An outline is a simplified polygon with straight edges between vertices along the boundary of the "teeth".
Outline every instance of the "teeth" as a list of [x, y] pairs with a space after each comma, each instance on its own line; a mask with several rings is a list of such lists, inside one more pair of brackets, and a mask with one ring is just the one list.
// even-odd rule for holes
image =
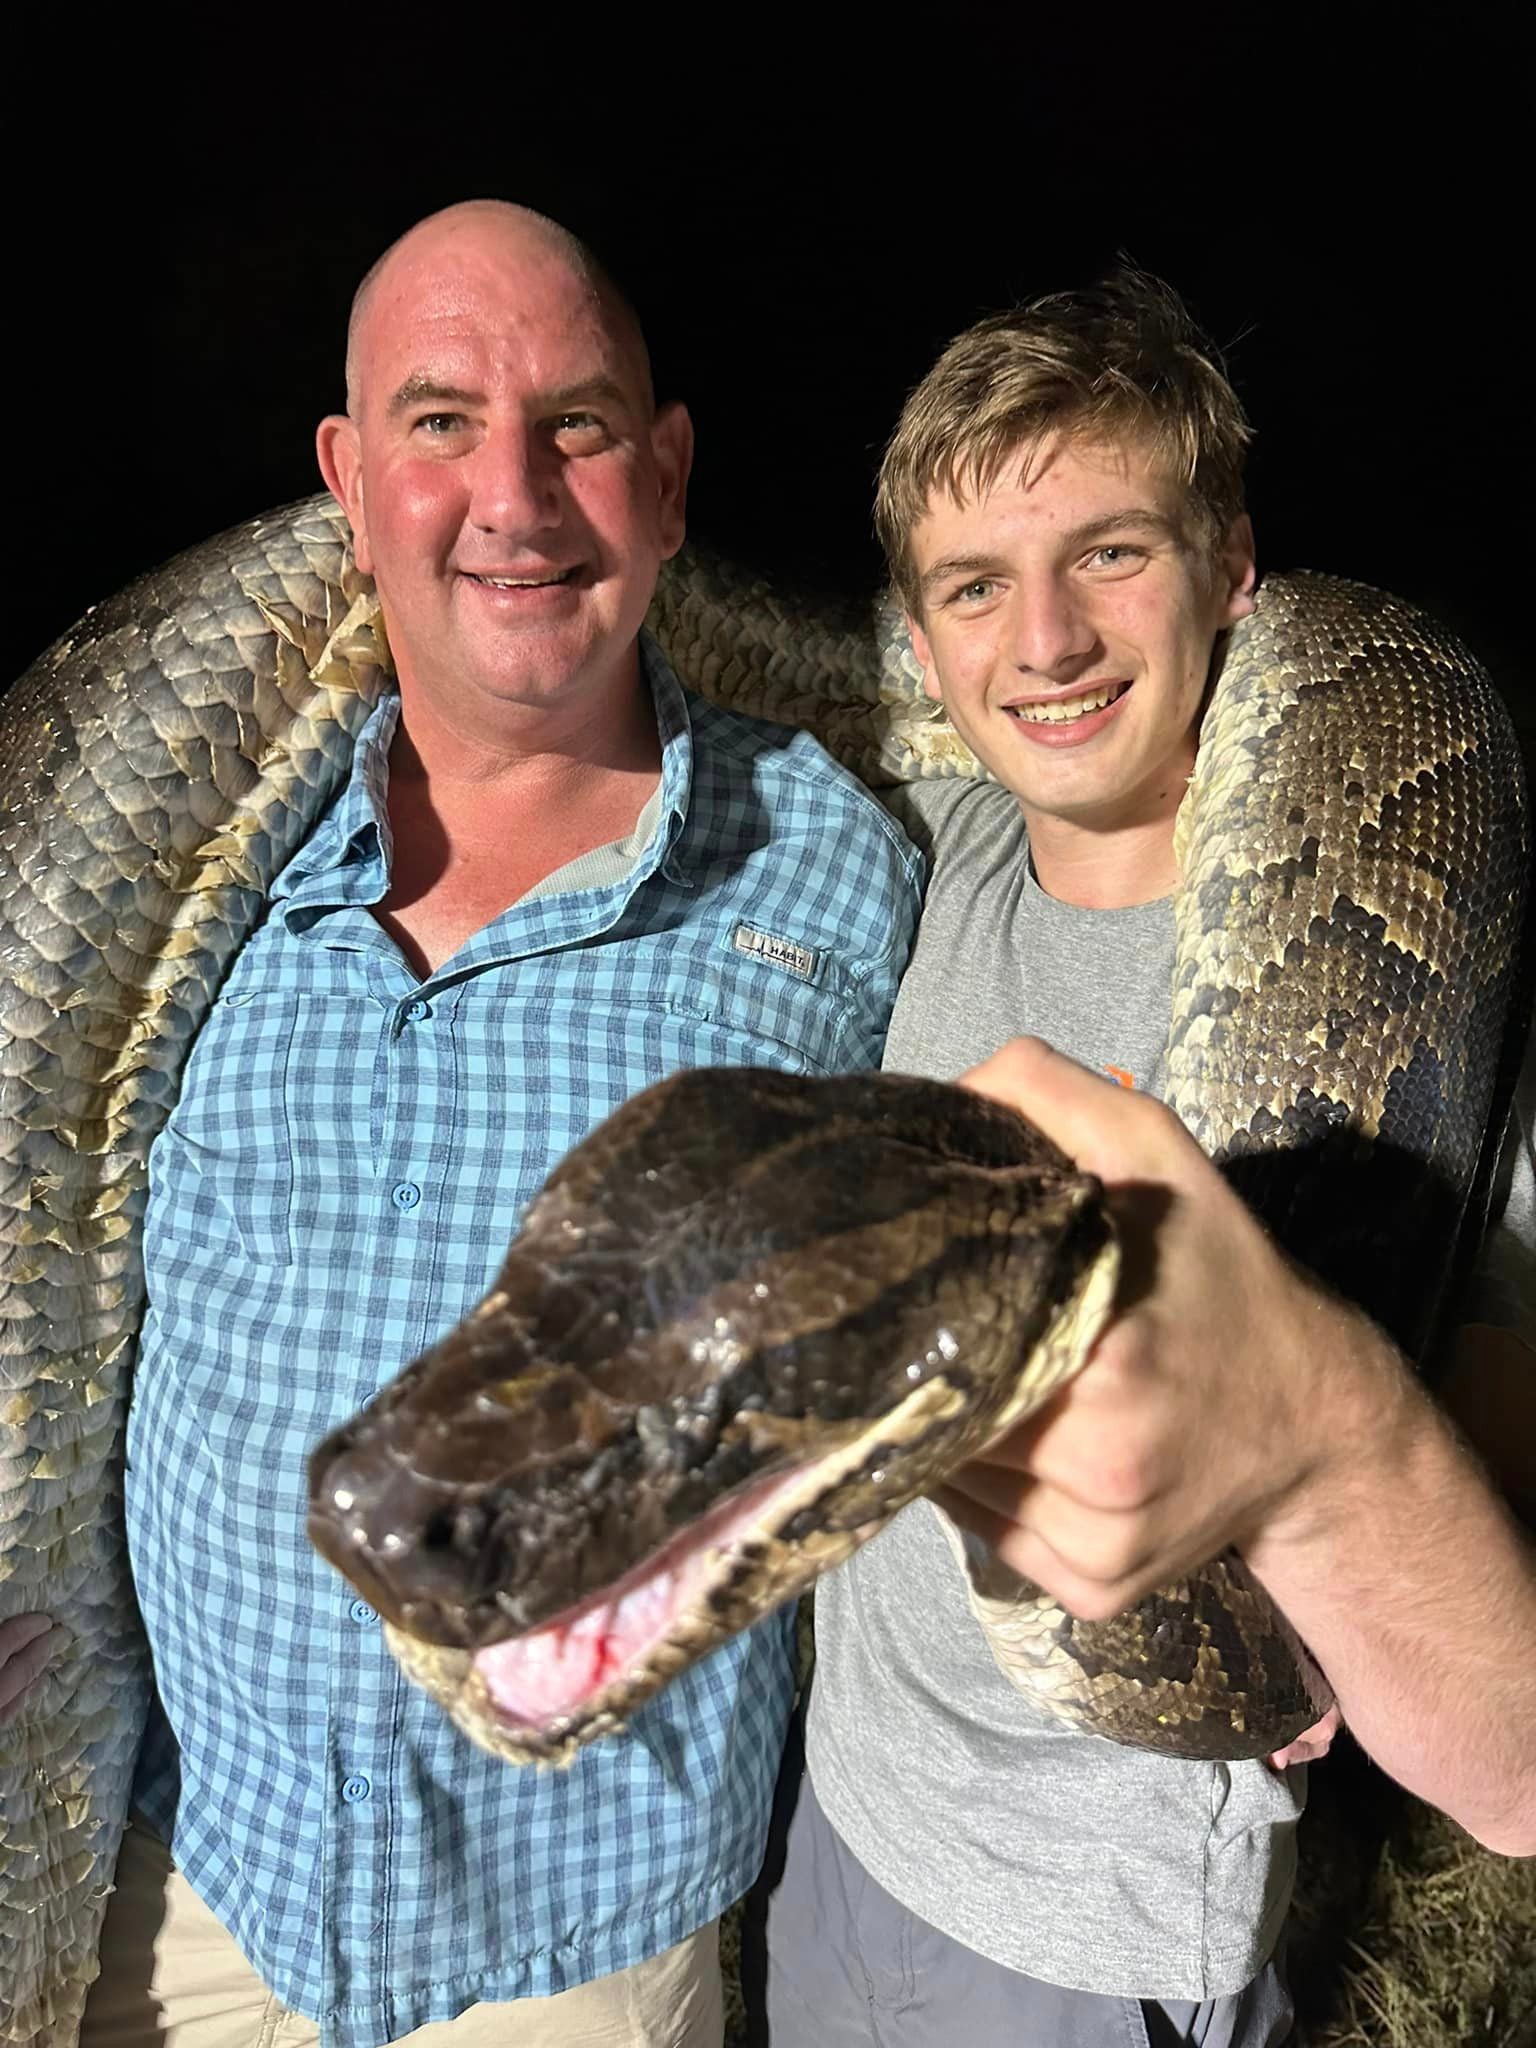
[[565, 572], [559, 575], [550, 577], [520, 579], [479, 575], [472, 578], [490, 587], [507, 589], [516, 588], [537, 588], [560, 583], [565, 580]]
[[1102, 689], [1065, 700], [1051, 700], [1030, 704], [1022, 704], [1009, 707], [1013, 716], [1025, 722], [1070, 722], [1103, 708], [1122, 694], [1124, 685], [1113, 684]]

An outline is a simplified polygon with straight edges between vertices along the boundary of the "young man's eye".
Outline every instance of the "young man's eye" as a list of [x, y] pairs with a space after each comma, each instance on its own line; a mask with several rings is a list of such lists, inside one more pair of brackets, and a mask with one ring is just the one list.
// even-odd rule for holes
[[1089, 558], [1090, 565], [1108, 569], [1125, 568], [1143, 557], [1144, 550], [1129, 543], [1111, 543], [1101, 545], [1093, 551]]
[[975, 578], [954, 590], [949, 601], [953, 604], [978, 604], [987, 600], [994, 593], [995, 585], [994, 580], [988, 577]]

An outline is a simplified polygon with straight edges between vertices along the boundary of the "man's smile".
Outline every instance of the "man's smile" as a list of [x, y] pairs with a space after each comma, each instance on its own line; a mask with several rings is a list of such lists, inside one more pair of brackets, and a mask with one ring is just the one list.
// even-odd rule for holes
[[1087, 742], [1116, 720], [1133, 684], [1128, 677], [1102, 682], [1079, 690], [1008, 703], [1002, 707], [1029, 743], [1052, 748], [1073, 747]]
[[467, 580], [488, 589], [499, 590], [526, 590], [564, 587], [573, 581], [579, 573], [579, 565], [573, 565], [563, 570], [546, 570], [524, 573], [459, 571]]
[[457, 570], [457, 581], [472, 612], [489, 621], [503, 625], [563, 620], [578, 609], [593, 585], [588, 563], [576, 563], [563, 567], [539, 565], [515, 569]]
[[1073, 721], [1104, 708], [1119, 698], [1130, 686], [1129, 680], [1116, 680], [1088, 688], [1076, 694], [1063, 693], [1046, 698], [1018, 701], [1005, 707], [1013, 717], [1030, 723]]

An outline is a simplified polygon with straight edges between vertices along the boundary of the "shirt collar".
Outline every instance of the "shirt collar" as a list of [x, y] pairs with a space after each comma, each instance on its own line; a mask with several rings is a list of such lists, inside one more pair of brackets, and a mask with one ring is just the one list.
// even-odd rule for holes
[[658, 865], [669, 880], [687, 887], [693, 886], [684, 866], [685, 828], [692, 793], [694, 764], [694, 741], [690, 700], [664, 653], [647, 632], [640, 635], [641, 670], [651, 689], [661, 748], [660, 817], [651, 860], [640, 863], [645, 872]]
[[[271, 886], [273, 903], [302, 901], [306, 910], [340, 902], [373, 903], [386, 893], [394, 850], [387, 807], [389, 752], [398, 727], [401, 700], [392, 690], [373, 710], [357, 738], [347, 778], [329, 812]], [[691, 887], [682, 859], [683, 837], [693, 783], [693, 731], [689, 697], [664, 654], [648, 633], [641, 633], [639, 647], [642, 676], [652, 693], [662, 757], [657, 831], [634, 871], [637, 882], [660, 866], [670, 881]]]
[[[272, 885], [271, 901], [279, 903], [303, 896], [306, 904], [345, 900], [376, 901], [385, 892], [393, 848], [387, 812], [388, 754], [398, 725], [400, 706], [398, 694], [392, 690], [374, 707], [355, 742], [348, 775], [330, 809]], [[348, 886], [340, 886], [344, 871], [352, 878]]]

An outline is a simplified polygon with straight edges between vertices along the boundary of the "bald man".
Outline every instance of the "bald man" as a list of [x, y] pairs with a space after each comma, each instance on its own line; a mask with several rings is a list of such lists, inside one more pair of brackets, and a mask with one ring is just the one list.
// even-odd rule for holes
[[687, 1064], [752, 1063], [822, 1073], [876, 1065], [918, 905], [917, 858], [882, 811], [807, 738], [731, 716], [691, 696], [641, 630], [660, 564], [681, 545], [692, 430], [681, 405], [655, 406], [644, 346], [631, 310], [565, 230], [513, 207], [475, 203], [429, 218], [392, 247], [360, 288], [348, 340], [348, 411], [321, 424], [318, 455], [380, 594], [400, 684], [363, 730], [347, 785], [281, 876], [189, 1057], [178, 1107], [153, 1152], [145, 1241], [149, 1297], [129, 1426], [127, 1523], [162, 1708], [147, 1740], [84, 2037], [87, 2048], [427, 2044], [720, 2044], [716, 1917], [757, 1872], [792, 1686], [785, 1617], [728, 1644], [563, 1772], [514, 1769], [479, 1753], [395, 1671], [374, 1615], [304, 1541], [307, 1451], [483, 1294], [525, 1202], [571, 1144], [639, 1087]]

